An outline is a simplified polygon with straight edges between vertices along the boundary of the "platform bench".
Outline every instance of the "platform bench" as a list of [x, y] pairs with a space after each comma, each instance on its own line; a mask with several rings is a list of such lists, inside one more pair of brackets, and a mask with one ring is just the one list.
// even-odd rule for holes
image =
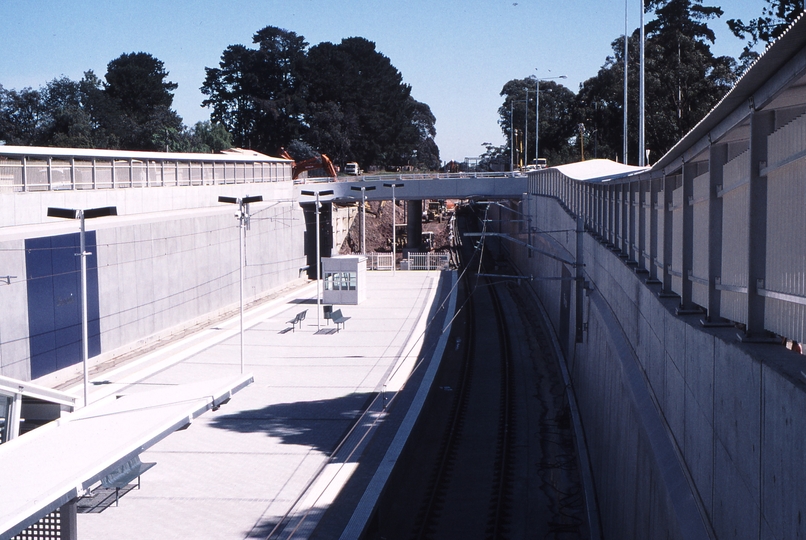
[[292, 324], [292, 330], [293, 332], [297, 324], [301, 325], [305, 319], [307, 313], [307, 309], [296, 314], [296, 316], [291, 320], [287, 321], [288, 324]]
[[349, 317], [345, 317], [342, 313], [340, 309], [332, 312], [331, 315], [331, 319], [336, 323], [337, 327], [337, 333], [339, 330], [339, 323], [344, 329], [344, 323], [351, 318]]

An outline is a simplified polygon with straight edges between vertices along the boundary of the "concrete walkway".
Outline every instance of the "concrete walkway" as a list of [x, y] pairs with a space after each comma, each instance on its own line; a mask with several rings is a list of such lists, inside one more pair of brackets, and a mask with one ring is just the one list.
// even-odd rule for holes
[[[367, 300], [356, 306], [340, 306], [344, 315], [351, 318], [339, 333], [322, 318], [318, 333], [314, 284], [246, 313], [245, 372], [254, 374], [255, 383], [237, 393], [228, 404], [197, 419], [187, 430], [176, 432], [141, 455], [141, 460], [158, 464], [143, 476], [141, 489], [129, 492], [116, 506], [95, 514], [79, 514], [78, 529], [80, 540], [116, 538], [229, 539], [272, 538], [339, 537], [347, 524], [358, 527], [384, 477], [376, 466], [405, 441], [404, 417], [435, 350], [449, 318], [444, 307], [454, 279], [450, 272], [405, 272], [389, 273], [367, 273]], [[162, 386], [229, 376], [240, 372], [240, 344], [237, 318], [206, 330], [97, 378], [91, 389], [90, 402], [114, 394], [130, 393]], [[302, 309], [309, 309], [301, 328], [291, 331], [288, 322]], [[415, 367], [414, 375], [405, 390], [408, 399], [394, 399]], [[80, 396], [81, 386], [71, 390]], [[426, 354], [420, 365], [421, 348]], [[384, 409], [392, 399], [396, 405]]]

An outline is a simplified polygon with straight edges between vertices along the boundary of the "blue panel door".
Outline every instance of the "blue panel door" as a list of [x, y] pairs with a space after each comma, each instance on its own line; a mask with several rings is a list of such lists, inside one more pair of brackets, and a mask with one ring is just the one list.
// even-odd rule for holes
[[[79, 233], [66, 235], [25, 240], [26, 268], [28, 283], [28, 320], [32, 378], [37, 378], [68, 366], [78, 363], [82, 360], [81, 350], [80, 257], [78, 257], [80, 242]], [[89, 357], [100, 354], [100, 335], [96, 243], [95, 231], [88, 231], [86, 235], [86, 248], [91, 254], [87, 260]]]

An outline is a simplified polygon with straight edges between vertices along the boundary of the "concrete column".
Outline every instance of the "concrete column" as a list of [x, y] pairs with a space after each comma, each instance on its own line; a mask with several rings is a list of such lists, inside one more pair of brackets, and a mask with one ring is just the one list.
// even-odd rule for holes
[[423, 200], [410, 200], [406, 202], [407, 206], [407, 249], [420, 249], [422, 240], [422, 224]]
[[662, 282], [662, 295], [668, 294], [673, 295], [672, 286], [672, 277], [667, 268], [671, 263], [673, 255], [673, 213], [670, 207], [673, 199], [674, 183], [670, 177], [664, 176], [661, 182], [661, 190], [664, 194], [662, 207], [658, 211], [658, 221], [663, 220], [664, 230], [663, 238], [658, 237], [658, 253], [663, 253], [663, 267], [657, 279]]
[[649, 269], [645, 267], [646, 261], [643, 254], [648, 251], [647, 244], [647, 224], [645, 206], [648, 202], [645, 199], [646, 188], [650, 181], [648, 176], [644, 176], [641, 181], [637, 182], [637, 188], [638, 190], [636, 202], [637, 203], [636, 210], [638, 226], [638, 235], [636, 239], [638, 250], [635, 254], [635, 259], [638, 263], [638, 269], [645, 274]]
[[622, 256], [629, 259], [631, 251], [631, 223], [632, 219], [631, 214], [632, 210], [631, 203], [631, 187], [630, 183], [622, 183], [619, 189], [621, 202], [620, 207], [621, 225], [620, 227], [622, 240], [620, 248]]
[[60, 536], [62, 540], [78, 540], [77, 527], [77, 499], [74, 499], [60, 507]]
[[758, 294], [757, 287], [758, 280], [764, 280], [766, 271], [766, 233], [767, 211], [767, 177], [759, 175], [761, 170], [767, 163], [767, 136], [774, 131], [775, 117], [773, 112], [764, 112], [754, 111], [751, 116], [749, 209], [748, 216], [749, 231], [748, 262], [748, 294], [747, 337], [764, 337], [765, 299]]
[[710, 146], [709, 167], [709, 232], [708, 289], [707, 324], [714, 324], [721, 319], [720, 315], [721, 293], [715, 286], [715, 279], [721, 275], [723, 202], [721, 197], [717, 197], [717, 192], [723, 184], [723, 169], [728, 157], [728, 144], [720, 144]]
[[693, 219], [694, 215], [693, 196], [693, 181], [698, 175], [698, 163], [686, 163], [683, 168], [682, 180], [683, 194], [683, 221], [682, 246], [675, 246], [675, 249], [682, 249], [682, 290], [680, 302], [680, 306], [681, 310], [689, 310], [694, 308], [692, 301], [692, 282], [689, 278], [689, 273], [693, 267]]
[[662, 182], [662, 177], [653, 177], [649, 182], [650, 200], [646, 201], [650, 208], [650, 222], [648, 225], [651, 233], [646, 240], [649, 257], [648, 271], [650, 275], [646, 283], [661, 283], [656, 262], [658, 255], [659, 238], [658, 235], [658, 226], [659, 216], [663, 216], [658, 204], [658, 194], [661, 188]]
[[634, 181], [626, 184], [628, 191], [628, 198], [627, 203], [629, 215], [627, 242], [628, 244], [627, 259], [629, 263], [637, 263], [637, 247], [639, 243], [637, 236], [637, 229], [635, 225], [639, 218], [640, 185], [640, 181]]

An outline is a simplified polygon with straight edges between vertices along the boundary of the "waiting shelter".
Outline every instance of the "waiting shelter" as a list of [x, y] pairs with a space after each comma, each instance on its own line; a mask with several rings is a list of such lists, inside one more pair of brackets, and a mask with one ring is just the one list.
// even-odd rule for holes
[[323, 302], [326, 304], [337, 305], [341, 304], [356, 305], [366, 299], [366, 264], [367, 258], [363, 256], [348, 255], [326, 258], [322, 258], [322, 266], [324, 281]]

